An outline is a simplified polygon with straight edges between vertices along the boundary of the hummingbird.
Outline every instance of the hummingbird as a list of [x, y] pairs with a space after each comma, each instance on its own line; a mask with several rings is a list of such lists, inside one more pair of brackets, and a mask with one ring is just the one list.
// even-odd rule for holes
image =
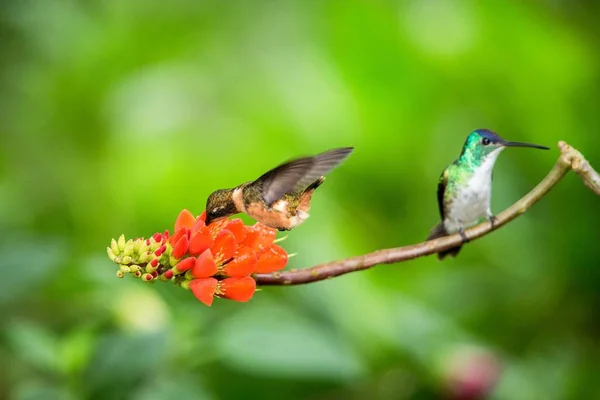
[[239, 213], [244, 213], [263, 224], [281, 231], [288, 231], [301, 224], [309, 217], [310, 204], [314, 191], [325, 181], [325, 176], [346, 159], [354, 151], [353, 147], [344, 147], [330, 150], [314, 156], [298, 158], [284, 163], [268, 171], [255, 180], [247, 182], [233, 188], [216, 190], [208, 197], [206, 205], [206, 225], [215, 220]]
[[[484, 218], [488, 219], [493, 226], [496, 218], [490, 210], [492, 182], [492, 171], [498, 156], [507, 147], [525, 147], [549, 150], [548, 147], [529, 143], [506, 141], [497, 134], [487, 129], [477, 129], [469, 134], [463, 146], [460, 156], [447, 167], [443, 171], [439, 179], [437, 191], [438, 204], [441, 222], [432, 229], [426, 240], [430, 240], [459, 232], [465, 244], [469, 241], [463, 229], [477, 223]], [[449, 255], [455, 257], [461, 249], [462, 245], [437, 253], [440, 260]]]

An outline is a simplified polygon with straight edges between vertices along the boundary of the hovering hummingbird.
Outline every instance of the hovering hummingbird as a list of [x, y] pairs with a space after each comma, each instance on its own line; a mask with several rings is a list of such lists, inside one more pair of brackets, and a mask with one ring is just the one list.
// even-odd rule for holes
[[254, 181], [244, 183], [234, 188], [217, 190], [208, 197], [206, 207], [206, 223], [208, 224], [214, 220], [239, 213], [245, 213], [260, 223], [277, 229], [281, 231], [290, 230], [302, 223], [309, 217], [310, 203], [313, 193], [324, 181], [326, 175], [348, 157], [353, 150], [352, 146], [330, 150], [312, 157], [304, 157], [286, 162], [268, 171]]
[[[459, 158], [450, 164], [441, 174], [438, 185], [437, 194], [440, 215], [442, 221], [432, 229], [427, 240], [438, 238], [459, 232], [464, 243], [468, 242], [464, 229], [478, 222], [485, 217], [494, 225], [495, 218], [490, 209], [492, 182], [492, 171], [498, 156], [506, 147], [528, 147], [549, 150], [549, 147], [527, 143], [506, 141], [492, 131], [485, 129], [479, 129], [470, 133], [465, 142]], [[448, 255], [457, 256], [462, 246], [458, 246], [439, 253], [437, 257], [441, 260]]]

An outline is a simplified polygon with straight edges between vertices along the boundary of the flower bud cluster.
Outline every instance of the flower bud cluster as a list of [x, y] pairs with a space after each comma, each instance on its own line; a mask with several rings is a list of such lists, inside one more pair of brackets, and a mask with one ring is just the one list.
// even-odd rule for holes
[[195, 218], [188, 210], [182, 210], [175, 223], [174, 234], [170, 235], [168, 230], [163, 233], [157, 233], [147, 239], [142, 238], [126, 240], [123, 234], [117, 240], [112, 239], [111, 246], [107, 248], [108, 257], [118, 265], [117, 277], [122, 278], [127, 274], [144, 282], [169, 281], [190, 290], [198, 300], [210, 306], [216, 296], [241, 302], [250, 301], [256, 289], [256, 283], [252, 276], [256, 273], [268, 273], [278, 271], [285, 268], [289, 257], [286, 251], [275, 243], [277, 230], [258, 223], [246, 226], [241, 219], [221, 219], [205, 225], [205, 213]]

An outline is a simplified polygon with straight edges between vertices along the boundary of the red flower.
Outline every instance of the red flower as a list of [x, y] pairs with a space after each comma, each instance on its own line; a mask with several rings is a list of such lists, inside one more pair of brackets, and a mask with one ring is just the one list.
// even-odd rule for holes
[[230, 221], [224, 228], [228, 230], [234, 234], [237, 243], [242, 243], [247, 235], [247, 227], [240, 218], [235, 218]]
[[271, 245], [275, 239], [277, 233], [276, 229], [268, 227], [259, 223], [256, 223], [252, 226], [246, 226], [247, 235], [243, 243], [257, 250], [261, 250]]
[[262, 251], [259, 255], [256, 270], [257, 273], [269, 273], [281, 270], [286, 266], [288, 260], [288, 256], [286, 251], [282, 248], [276, 244], [272, 244], [270, 247]]
[[178, 274], [183, 273], [191, 269], [194, 265], [196, 261], [197, 260], [193, 257], [188, 257], [179, 262], [175, 267], [175, 270], [176, 268]]
[[219, 281], [214, 278], [204, 278], [192, 280], [189, 285], [190, 289], [196, 298], [206, 305], [211, 306], [215, 296], [221, 297], [240, 302], [248, 302], [253, 296], [256, 289], [256, 281], [252, 278], [247, 276], [245, 277], [229, 278]]
[[175, 234], [169, 238], [169, 242], [171, 245], [175, 245], [180, 238], [184, 236], [187, 236], [189, 240], [189, 231], [188, 229], [184, 227], [180, 227], [176, 232], [175, 230]]
[[212, 304], [217, 287], [218, 281], [214, 278], [204, 278], [202, 279], [195, 279], [191, 281], [189, 285], [190, 289], [197, 299], [209, 307]]
[[189, 243], [188, 236], [184, 234], [177, 241], [175, 245], [171, 254], [174, 258], [179, 259], [183, 257], [188, 250], [189, 246]]
[[236, 250], [236, 243], [235, 236], [229, 230], [223, 229], [217, 235], [211, 250], [218, 264], [222, 265], [231, 260], [235, 254]]
[[[189, 253], [192, 255], [198, 255], [202, 253], [213, 245], [214, 241], [212, 234], [206, 226], [193, 230], [191, 236], [189, 247]], [[200, 222], [204, 222], [200, 220]]]
[[107, 248], [109, 258], [120, 266], [117, 276], [123, 277], [127, 272], [144, 281], [169, 281], [184, 287], [188, 287], [201, 302], [210, 306], [215, 296], [242, 302], [250, 301], [256, 289], [256, 281], [250, 276], [254, 273], [268, 273], [283, 269], [287, 265], [288, 256], [284, 249], [273, 243], [277, 234], [277, 230], [258, 223], [247, 227], [240, 218], [231, 219], [223, 218], [206, 225], [206, 212], [196, 218], [186, 209], [180, 212], [175, 222], [172, 237], [168, 231], [154, 234], [149, 240], [142, 238], [126, 241], [124, 236], [111, 242], [111, 247]]
[[256, 253], [253, 249], [248, 246], [243, 246], [238, 249], [234, 258], [224, 266], [223, 270], [225, 274], [231, 277], [237, 277], [246, 276], [256, 272], [258, 260]]
[[196, 222], [196, 218], [191, 214], [191, 212], [186, 209], [183, 209], [178, 216], [175, 223], [174, 232], [178, 232], [180, 228], [184, 227], [185, 228], [191, 228], [194, 224]]
[[201, 255], [197, 257], [191, 271], [192, 276], [196, 278], [205, 278], [210, 277], [218, 273], [218, 268], [212, 253], [210, 249], [206, 249]]
[[225, 279], [218, 283], [218, 289], [217, 293], [221, 296], [239, 302], [247, 302], [252, 298], [256, 288], [256, 281], [247, 275], [246, 277], [234, 277]]

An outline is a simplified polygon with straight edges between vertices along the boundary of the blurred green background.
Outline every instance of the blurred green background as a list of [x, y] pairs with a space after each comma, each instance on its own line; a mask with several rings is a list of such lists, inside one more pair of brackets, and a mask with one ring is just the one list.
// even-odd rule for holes
[[456, 157], [469, 131], [485, 126], [509, 139], [549, 145], [553, 151], [506, 150], [495, 169], [493, 212], [501, 211], [537, 184], [557, 159], [556, 141], [568, 140], [600, 168], [600, 61], [599, 4], [591, 1], [474, 2], [428, 1], [120, 1], [5, 0], [0, 7], [0, 360], [0, 398], [17, 399], [435, 399], [458, 393], [464, 398], [498, 379], [491, 399], [591, 399], [600, 397], [600, 281], [598, 249], [599, 200], [571, 173], [548, 196], [515, 222], [465, 247], [458, 259], [439, 262], [434, 256], [373, 269], [306, 286], [265, 288], [248, 304], [218, 300], [208, 309], [188, 292], [165, 284], [147, 285], [131, 279], [119, 280], [104, 250], [113, 236], [142, 237], [171, 227], [182, 207], [199, 215], [211, 190], [237, 185], [290, 158], [340, 146], [354, 145], [357, 151], [317, 190], [310, 219], [282, 242], [287, 251], [300, 253], [288, 265], [298, 268], [385, 248], [420, 242], [439, 219], [435, 193], [439, 172]]

